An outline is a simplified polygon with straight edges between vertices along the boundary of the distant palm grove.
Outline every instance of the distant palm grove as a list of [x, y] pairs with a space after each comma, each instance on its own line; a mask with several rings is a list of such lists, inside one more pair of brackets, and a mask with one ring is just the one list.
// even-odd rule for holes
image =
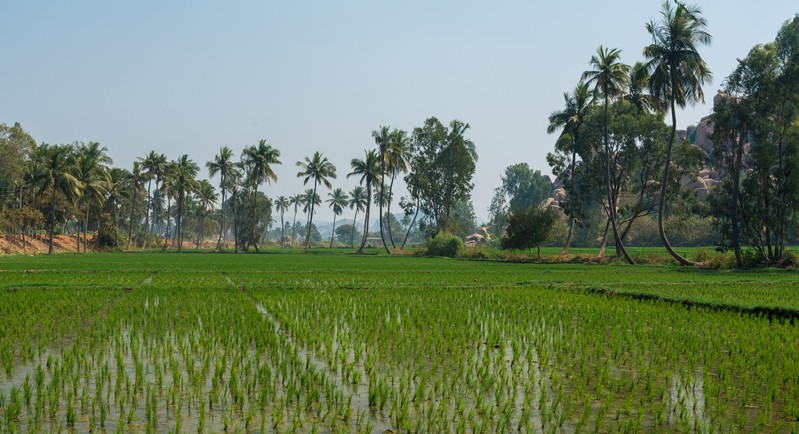
[[[572, 246], [609, 248], [621, 262], [636, 263], [627, 246], [662, 246], [678, 264], [693, 265], [695, 260], [682, 256], [672, 245], [711, 246], [734, 255], [734, 265], [781, 264], [792, 256], [785, 248], [796, 243], [799, 226], [799, 14], [783, 24], [773, 41], [754, 46], [723, 81], [710, 114], [697, 125], [678, 131], [677, 109], [706, 100], [702, 87], [713, 77], [700, 51], [713, 41], [705, 18], [697, 7], [667, 0], [656, 18], [644, 25], [649, 44], [644, 43], [639, 63], [623, 64], [621, 50], [600, 45], [593, 56], [586, 56], [586, 71], [575, 73], [575, 88], [565, 93], [562, 107], [554, 107], [548, 121], [555, 147], [546, 156], [555, 180], [521, 162], [507, 167], [492, 198], [487, 225], [477, 228], [470, 198], [478, 156], [475, 144], [468, 137], [469, 124], [456, 120], [446, 124], [432, 117], [410, 132], [381, 125], [371, 133], [375, 146], [353, 156], [348, 168], [335, 167], [321, 150], [296, 162], [283, 162], [279, 148], [264, 140], [234, 149], [223, 145], [210, 161], [197, 161], [184, 154], [172, 159], [156, 150], [145, 152], [128, 168], [114, 167], [105, 146], [96, 142], [63, 144], [38, 143], [18, 124], [0, 126], [0, 230], [19, 243], [34, 234], [46, 234], [51, 254], [55, 235], [73, 234], [76, 251], [105, 250], [209, 248], [220, 251], [258, 251], [266, 244], [286, 248], [345, 247], [362, 254], [368, 247], [391, 253], [410, 244], [422, 244], [442, 234], [480, 245], [522, 250], [545, 245], [558, 246], [565, 258]], [[333, 210], [333, 227], [323, 236], [313, 222], [320, 206]], [[277, 182], [296, 182], [296, 195], [271, 197], [270, 186]], [[297, 164], [297, 179], [277, 179], [274, 168], [283, 164]], [[335, 185], [343, 177], [355, 179], [359, 184], [349, 192]], [[197, 179], [203, 165], [212, 179]], [[394, 197], [403, 183], [408, 196]]]

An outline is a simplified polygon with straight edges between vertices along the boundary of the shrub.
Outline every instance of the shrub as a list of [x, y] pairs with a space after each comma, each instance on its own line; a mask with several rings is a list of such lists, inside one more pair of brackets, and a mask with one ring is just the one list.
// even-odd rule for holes
[[539, 260], [541, 258], [540, 251], [540, 244], [546, 241], [554, 225], [557, 221], [557, 217], [554, 212], [549, 209], [543, 209], [539, 207], [533, 207], [526, 210], [516, 211], [511, 214], [508, 219], [509, 224], [506, 233], [501, 240], [501, 245], [502, 249], [526, 249], [536, 247]]
[[440, 232], [434, 237], [428, 240], [426, 244], [426, 256], [435, 256], [458, 257], [463, 249], [463, 243], [461, 239], [455, 235], [444, 231]]

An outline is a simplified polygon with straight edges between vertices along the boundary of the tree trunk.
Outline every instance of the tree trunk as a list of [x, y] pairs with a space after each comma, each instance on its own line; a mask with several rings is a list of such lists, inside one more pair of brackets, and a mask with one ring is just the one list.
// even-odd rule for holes
[[233, 202], [234, 232], [234, 254], [238, 254], [238, 241], [239, 243], [238, 234], [238, 225], [237, 202], [238, 202], [237, 197], [237, 191], [234, 189], [232, 197]]
[[606, 225], [603, 233], [602, 242], [600, 248], [599, 255], [598, 253], [598, 258], [603, 258], [604, 256], [607, 243], [608, 236], [608, 232], [610, 227], [610, 219], [606, 220]]
[[294, 212], [292, 228], [292, 247], [296, 243], [296, 239], [297, 229], [296, 223], [297, 209], [298, 206], [295, 202], [294, 208]]
[[166, 220], [166, 224], [164, 236], [164, 244], [162, 250], [166, 250], [168, 246], [169, 238], [170, 215], [171, 200], [171, 196], [167, 195], [168, 199], [167, 203], [166, 214], [167, 219]]
[[88, 202], [86, 205], [86, 212], [84, 217], [83, 228], [83, 236], [84, 234], [83, 244], [84, 254], [87, 250], [87, 237], [88, 223], [90, 208]]
[[368, 237], [368, 231], [370, 211], [371, 201], [371, 186], [367, 184], [367, 201], [365, 213], [364, 224], [364, 231], [360, 247], [356, 253], [358, 254], [362, 254]]
[[636, 263], [629, 255], [624, 247], [621, 239], [619, 235], [618, 228], [616, 222], [616, 203], [612, 189], [611, 176], [611, 167], [610, 163], [611, 159], [609, 142], [608, 125], [608, 107], [609, 103], [607, 93], [605, 93], [604, 122], [605, 159], [606, 173], [606, 182], [608, 206], [608, 217], [612, 228], [617, 255], [620, 253], [630, 265]]
[[744, 146], [746, 127], [744, 123], [735, 152], [735, 156], [733, 171], [733, 188], [731, 200], [731, 207], [730, 211], [731, 217], [731, 242], [735, 253], [737, 268], [743, 268], [743, 261], [740, 243], [740, 222], [738, 214], [738, 209], [740, 182], [740, 175], [742, 168], [742, 157]]
[[55, 205], [57, 178], [53, 183], [53, 189], [51, 197], [51, 214], [49, 236], [49, 241], [48, 254], [53, 254], [53, 249], [54, 245], [53, 241], [55, 222]]
[[664, 226], [664, 219], [665, 201], [667, 190], [668, 178], [673, 147], [673, 144], [676, 132], [676, 107], [673, 86], [674, 81], [672, 78], [671, 112], [672, 118], [672, 127], [670, 135], [670, 139], [667, 145], [667, 151], [663, 174], [661, 182], [661, 189], [658, 204], [658, 227], [660, 236], [664, 246], [670, 255], [682, 265], [685, 266], [695, 265], [694, 263], [678, 254], [672, 247], [667, 237]]
[[134, 190], [133, 199], [131, 203], [130, 212], [129, 230], [127, 243], [126, 250], [130, 250], [130, 245], [132, 238], [132, 228], [134, 219], [135, 211], [135, 207], [137, 196], [137, 186], [134, 186]]
[[175, 238], [177, 242], [177, 247], [178, 253], [182, 252], [183, 237], [182, 230], [182, 220], [184, 197], [184, 191], [179, 191], [178, 195], [176, 225], [176, 229]]
[[281, 206], [281, 247], [285, 249], [285, 233], [284, 216], [284, 212]]
[[333, 245], [335, 234], [336, 218], [337, 216], [334, 212], [333, 230], [333, 232], [331, 236], [330, 248], [331, 250]]
[[150, 218], [151, 204], [151, 190], [152, 178], [148, 179], [147, 202], [147, 206], [145, 215], [144, 234], [144, 239], [143, 248], [146, 249], [149, 245], [148, 230]]
[[564, 246], [560, 254], [562, 256], [568, 254], [571, 242], [572, 243], [574, 231], [575, 221], [574, 217], [569, 217], [569, 227], [566, 241]]
[[315, 201], [317, 190], [317, 184], [315, 180], [314, 185], [313, 194], [311, 198], [309, 217], [308, 224], [306, 231], [307, 232], [305, 249], [306, 253], [309, 250], [312, 231], [313, 215], [314, 215], [315, 205], [314, 201]]
[[404, 249], [405, 246], [410, 233], [413, 227], [418, 216], [420, 207], [419, 206], [419, 200], [417, 200], [417, 204], [416, 209], [414, 216], [407, 230], [402, 243], [400, 249]]
[[258, 188], [257, 183], [254, 187], [253, 204], [253, 215], [252, 238], [252, 243], [255, 248], [256, 252], [260, 252], [257, 242], [257, 224], [258, 220], [257, 203], [257, 196]]
[[391, 252], [385, 240], [384, 232], [383, 227], [383, 203], [386, 199], [385, 194], [385, 186], [384, 182], [385, 170], [385, 162], [384, 155], [381, 151], [381, 162], [380, 192], [379, 211], [379, 224], [381, 240], [385, 250], [389, 255]]
[[355, 210], [356, 208], [355, 214], [352, 225], [351, 238], [351, 248], [354, 248], [354, 238], [355, 226], [357, 218], [358, 212], [359, 211], [357, 206], [356, 204]]
[[[217, 250], [220, 251], [222, 250], [222, 238], [224, 230], [225, 222], [225, 210], [224, 206], [225, 204], [226, 192], [225, 188], [222, 188], [222, 199], [220, 209], [221, 216], [220, 217], [220, 228], [218, 240], [217, 245]], [[224, 178], [221, 184], [224, 185]]]
[[395, 181], [395, 173], [392, 172], [392, 175], [389, 189], [388, 202], [386, 213], [387, 233], [388, 231], [389, 239], [393, 249], [396, 249], [396, 246], [394, 242], [393, 235], [391, 231], [391, 219], [387, 216], [390, 216], [391, 198], [392, 198], [394, 179]]

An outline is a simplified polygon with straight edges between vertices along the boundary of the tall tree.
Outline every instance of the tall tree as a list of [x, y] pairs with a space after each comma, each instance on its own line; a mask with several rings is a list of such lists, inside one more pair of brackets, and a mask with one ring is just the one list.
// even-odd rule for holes
[[237, 170], [236, 164], [233, 160], [233, 152], [229, 147], [223, 146], [213, 160], [206, 163], [206, 167], [211, 177], [216, 176], [216, 174], [220, 174], [221, 205], [220, 203], [221, 217], [219, 235], [217, 243], [217, 250], [221, 250], [223, 233], [225, 229], [226, 215], [225, 209], [226, 195], [231, 180]]
[[562, 110], [554, 112], [549, 116], [549, 124], [546, 131], [551, 134], [561, 128], [561, 133], [557, 142], [555, 154], [547, 155], [553, 169], [559, 165], [553, 162], [558, 161], [557, 155], [571, 156], [569, 164], [560, 170], [558, 176], [567, 178], [569, 188], [566, 203], [560, 205], [569, 217], [569, 226], [567, 238], [560, 255], [567, 254], [574, 235], [574, 228], [579, 212], [578, 187], [576, 170], [577, 166], [579, 135], [582, 126], [588, 109], [594, 102], [588, 85], [581, 81], [575, 88], [572, 94], [564, 93], [565, 106]]
[[327, 202], [334, 213], [334, 217], [332, 233], [331, 237], [330, 248], [332, 249], [333, 244], [335, 236], [336, 217], [342, 214], [344, 209], [348, 203], [348, 197], [346, 193], [340, 188], [336, 188], [331, 193], [327, 193], [329, 198]]
[[195, 197], [197, 200], [199, 207], [200, 214], [198, 243], [196, 247], [198, 248], [205, 236], [205, 221], [208, 211], [213, 209], [215, 201], [219, 198], [214, 187], [207, 180], [203, 179], [199, 183], [195, 193]]
[[149, 175], [148, 179], [147, 196], [147, 208], [145, 221], [144, 242], [145, 249], [149, 246], [149, 236], [154, 228], [154, 217], [150, 215], [154, 214], [152, 204], [153, 201], [151, 191], [151, 184], [154, 179], [156, 183], [155, 189], [158, 190], [163, 176], [164, 167], [167, 161], [165, 154], [158, 154], [153, 150], [146, 154], [143, 158], [139, 158], [143, 167]]
[[294, 195], [289, 198], [290, 202], [293, 206], [294, 212], [292, 227], [292, 246], [296, 242], [297, 232], [297, 228], [296, 219], [298, 208], [302, 208], [304, 205], [304, 195], [300, 193]]
[[[107, 165], [112, 163], [111, 158], [106, 155], [107, 148], [96, 142], [90, 142], [83, 145], [77, 150], [76, 163], [74, 167], [74, 175], [81, 184], [81, 195], [77, 205], [84, 208], [82, 229], [83, 235], [83, 248], [85, 253], [87, 246], [87, 232], [91, 205], [102, 206], [109, 180]], [[80, 251], [80, 242], [78, 242], [78, 251]]]
[[672, 128], [666, 151], [666, 157], [661, 180], [661, 188], [658, 206], [658, 227], [661, 239], [669, 254], [682, 265], [692, 265], [693, 262], [679, 255], [672, 247], [667, 237], [664, 226], [665, 203], [674, 141], [677, 127], [676, 108], [704, 101], [702, 85], [711, 78], [711, 71], [697, 50], [700, 45], [709, 45], [713, 39], [707, 31], [707, 22], [701, 15], [701, 9], [678, 2], [674, 4], [667, 0], [662, 4], [661, 19], [651, 21], [645, 26], [652, 39], [652, 43], [644, 48], [643, 53], [647, 60], [646, 69], [650, 73], [649, 84], [650, 92], [658, 109], [671, 111]]
[[385, 240], [383, 220], [383, 207], [386, 195], [385, 188], [385, 177], [387, 169], [387, 161], [389, 157], [389, 151], [391, 140], [390, 126], [380, 126], [379, 130], [373, 130], [371, 134], [377, 146], [380, 168], [380, 178], [378, 192], [381, 199], [378, 203], [379, 211], [379, 225], [382, 244], [387, 253], [391, 253]]
[[[319, 152], [315, 152], [311, 158], [305, 157], [304, 161], [298, 161], [296, 165], [302, 169], [296, 176], [303, 179], [303, 184], [307, 185], [309, 181], [313, 181], [313, 197], [316, 197], [318, 185], [323, 184], [328, 188], [333, 188], [329, 178], [336, 179], [336, 168], [330, 161]], [[314, 211], [316, 204], [311, 203], [305, 248], [306, 252], [310, 247], [311, 233]]]
[[[393, 190], [394, 182], [398, 174], [407, 174], [409, 169], [408, 162], [408, 152], [410, 145], [410, 139], [405, 130], [394, 129], [390, 134], [386, 168], [391, 176], [387, 198], [387, 204], [386, 215], [391, 214], [391, 204], [393, 197]], [[390, 241], [392, 245], [392, 248], [396, 248], [390, 224], [387, 227]]]
[[256, 200], [259, 185], [265, 182], [270, 183], [277, 180], [277, 176], [271, 166], [282, 164], [279, 159], [280, 155], [280, 151], [274, 148], [261, 138], [257, 146], [251, 146], [244, 149], [242, 157], [242, 162], [248, 169], [248, 180], [252, 185], [254, 192], [252, 196], [253, 216], [252, 235], [254, 244], [256, 251], [260, 251], [257, 243], [258, 237], [255, 232], [258, 225], [258, 216]]
[[281, 247], [285, 247], [285, 231], [284, 214], [289, 208], [291, 204], [289, 198], [282, 196], [278, 196], [275, 202], [276, 209], [280, 213], [281, 229]]
[[352, 226], [352, 231], [350, 238], [351, 244], [351, 248], [354, 248], [354, 240], [355, 230], [357, 218], [359, 211], [364, 211], [366, 204], [367, 197], [366, 196], [366, 191], [363, 186], [360, 185], [353, 188], [349, 195], [349, 200], [348, 204], [349, 208], [355, 210]]
[[476, 166], [477, 156], [474, 143], [464, 136], [470, 125], [456, 120], [451, 121], [448, 128], [434, 117], [426, 119], [424, 126], [414, 129], [410, 157], [410, 173], [405, 177], [410, 193], [418, 202], [421, 210], [430, 224], [432, 235], [444, 230], [450, 230], [450, 214], [457, 201], [467, 200], [473, 186], [472, 179]]
[[346, 176], [360, 176], [359, 183], [366, 189], [366, 200], [363, 237], [357, 253], [362, 254], [368, 238], [369, 222], [372, 194], [372, 187], [379, 181], [380, 173], [379, 158], [374, 150], [365, 150], [365, 159], [351, 159], [351, 165], [352, 171]]
[[112, 168], [109, 173], [108, 183], [106, 190], [106, 206], [110, 208], [113, 222], [114, 240], [114, 248], [119, 250], [119, 238], [118, 217], [117, 212], [120, 205], [120, 199], [124, 198], [126, 194], [126, 185], [130, 174], [127, 170], [119, 168]]
[[176, 231], [175, 235], [178, 248], [178, 252], [182, 252], [183, 236], [183, 231], [182, 220], [187, 196], [197, 191], [198, 187], [198, 183], [196, 177], [199, 171], [199, 166], [189, 158], [187, 154], [183, 154], [178, 159], [174, 168], [174, 172], [172, 173], [176, 195], [177, 214], [176, 219]]
[[130, 205], [129, 222], [128, 239], [126, 248], [130, 250], [130, 245], [132, 238], [132, 231], [135, 218], [135, 209], [137, 205], [138, 193], [143, 187], [144, 182], [150, 179], [149, 175], [142, 163], [138, 161], [134, 161], [129, 180], [128, 187], [131, 191], [132, 199]]
[[620, 237], [616, 220], [618, 207], [611, 193], [611, 157], [608, 133], [608, 109], [610, 99], [622, 95], [626, 86], [628, 77], [628, 67], [620, 62], [620, 49], [607, 49], [600, 45], [596, 55], [592, 56], [590, 64], [593, 69], [584, 72], [583, 78], [589, 86], [593, 83], [595, 95], [601, 96], [604, 101], [604, 144], [605, 180], [607, 191], [607, 212], [613, 233], [617, 254], [622, 256], [631, 264], [635, 263], [626, 250]]
[[72, 153], [72, 146], [64, 145], [49, 146], [45, 158], [45, 163], [41, 179], [41, 190], [50, 193], [50, 202], [49, 239], [48, 254], [52, 254], [54, 243], [53, 239], [55, 227], [57, 198], [59, 194], [69, 203], [74, 203], [80, 195], [81, 182], [73, 176], [75, 162]]
[[[0, 210], [2, 210], [7, 200], [14, 202], [14, 196], [18, 187], [21, 199], [22, 193], [24, 172], [27, 165], [25, 163], [29, 156], [36, 146], [35, 140], [23, 129], [19, 123], [16, 123], [10, 127], [5, 124], [0, 124], [0, 171], [3, 175], [0, 178]], [[19, 208], [23, 205], [20, 199]]]

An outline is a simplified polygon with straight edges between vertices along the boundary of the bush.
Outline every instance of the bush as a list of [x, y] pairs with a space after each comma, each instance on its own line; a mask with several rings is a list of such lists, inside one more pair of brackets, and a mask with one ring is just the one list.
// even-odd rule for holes
[[557, 217], [553, 211], [549, 209], [543, 209], [539, 207], [533, 207], [526, 210], [516, 211], [511, 214], [508, 219], [508, 227], [501, 240], [501, 249], [526, 249], [536, 247], [538, 258], [541, 259], [540, 250], [540, 245], [546, 241], [553, 227], [557, 221]]
[[463, 248], [463, 243], [461, 239], [455, 235], [443, 231], [438, 233], [435, 237], [428, 240], [426, 244], [426, 256], [442, 256], [454, 258], [459, 256]]

